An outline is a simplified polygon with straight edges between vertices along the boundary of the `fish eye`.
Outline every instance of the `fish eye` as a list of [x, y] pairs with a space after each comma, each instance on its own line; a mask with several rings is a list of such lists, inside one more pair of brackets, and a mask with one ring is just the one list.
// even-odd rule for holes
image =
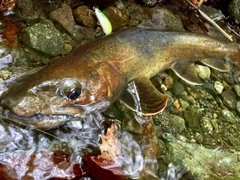
[[61, 87], [62, 93], [60, 93], [69, 99], [73, 100], [78, 98], [81, 94], [82, 89], [81, 85], [79, 81], [75, 79], [67, 79], [63, 82], [62, 87], [62, 89]]

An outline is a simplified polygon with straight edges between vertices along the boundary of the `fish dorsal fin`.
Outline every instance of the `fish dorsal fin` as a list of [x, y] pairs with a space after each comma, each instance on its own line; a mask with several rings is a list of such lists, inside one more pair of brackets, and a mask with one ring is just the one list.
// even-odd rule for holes
[[230, 68], [226, 63], [224, 59], [214, 58], [206, 58], [200, 61], [200, 62], [207, 66], [208, 66], [212, 68], [222, 72], [229, 72], [230, 70]]
[[[163, 94], [158, 91], [147, 77], [138, 77], [140, 78], [135, 78], [134, 80], [139, 98], [140, 107], [141, 111], [140, 114], [148, 116], [153, 115], [158, 113], [162, 111], [166, 106], [168, 99], [168, 95]], [[122, 94], [120, 98], [121, 101], [128, 107], [132, 110], [136, 112], [138, 112], [137, 108], [136, 107], [136, 103], [131, 93], [127, 90], [125, 90]]]
[[191, 84], [196, 85], [202, 85], [203, 83], [201, 79], [199, 77], [195, 67], [194, 63], [191, 63], [183, 61], [178, 61], [180, 62], [177, 62], [171, 67], [175, 74], [185, 81]]

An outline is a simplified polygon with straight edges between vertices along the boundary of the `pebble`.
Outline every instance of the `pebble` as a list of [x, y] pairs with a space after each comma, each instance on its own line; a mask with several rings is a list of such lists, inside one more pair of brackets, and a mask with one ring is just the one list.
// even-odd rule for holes
[[235, 109], [236, 107], [237, 102], [237, 98], [235, 94], [233, 93], [231, 89], [226, 89], [228, 90], [223, 91], [222, 95], [221, 93], [223, 100], [223, 104], [229, 108], [231, 109]]
[[173, 86], [173, 78], [171, 76], [167, 76], [164, 81], [164, 83], [167, 88], [167, 89], [171, 89]]
[[230, 111], [226, 109], [224, 109], [223, 111], [222, 109], [222, 113], [221, 111], [223, 118], [223, 120], [232, 124], [238, 123], [236, 122], [240, 120], [239, 119], [235, 117], [235, 115]]
[[239, 114], [240, 112], [240, 101], [238, 101], [237, 104], [237, 110]]
[[170, 123], [172, 128], [174, 132], [179, 133], [181, 133], [185, 128], [186, 130], [185, 122], [186, 121], [182, 118], [176, 115], [170, 115], [169, 118]]
[[196, 70], [200, 78], [205, 80], [210, 78], [211, 72], [210, 68], [206, 66], [200, 65], [196, 65]]
[[240, 86], [238, 85], [234, 85], [233, 87], [238, 97], [240, 97]]
[[186, 110], [184, 111], [183, 112], [183, 116], [187, 124], [187, 127], [190, 128], [196, 128], [200, 127], [200, 119], [196, 111], [193, 110], [189, 111], [191, 110]]
[[218, 81], [215, 81], [214, 86], [215, 91], [216, 90], [218, 94], [221, 94], [222, 93], [224, 88], [222, 83]]
[[189, 105], [189, 103], [181, 98], [179, 99], [182, 109], [185, 110]]
[[185, 90], [184, 85], [181, 83], [177, 81], [175, 81], [173, 85], [173, 86], [172, 90], [174, 95], [177, 96], [177, 97], [182, 95], [182, 94]]
[[213, 130], [213, 128], [211, 122], [209, 121], [210, 117], [208, 115], [204, 115], [206, 116], [202, 117], [201, 122], [201, 127], [202, 131], [208, 133], [208, 134], [212, 134]]

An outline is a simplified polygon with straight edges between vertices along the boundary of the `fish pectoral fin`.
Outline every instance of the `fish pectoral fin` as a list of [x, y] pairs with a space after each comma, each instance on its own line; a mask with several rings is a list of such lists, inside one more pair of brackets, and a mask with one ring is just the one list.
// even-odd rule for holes
[[185, 81], [191, 84], [196, 85], [202, 85], [203, 83], [203, 82], [199, 77], [194, 63], [191, 63], [183, 61], [179, 61], [174, 64], [173, 65], [171, 68], [175, 73], [176, 75]]
[[214, 58], [206, 58], [200, 61], [200, 62], [207, 66], [208, 66], [219, 71], [224, 72], [228, 72], [230, 71], [230, 67], [229, 66], [224, 59]]
[[[144, 115], [148, 116], [156, 114], [162, 111], [166, 107], [168, 99], [168, 95], [163, 94], [156, 89], [155, 87], [147, 77], [138, 77], [140, 78], [135, 78], [134, 81], [139, 99], [136, 101], [136, 98], [126, 89], [121, 96], [120, 99], [124, 104], [132, 110], [136, 112], [142, 113]], [[137, 102], [140, 106], [139, 111], [137, 107], [137, 106]]]

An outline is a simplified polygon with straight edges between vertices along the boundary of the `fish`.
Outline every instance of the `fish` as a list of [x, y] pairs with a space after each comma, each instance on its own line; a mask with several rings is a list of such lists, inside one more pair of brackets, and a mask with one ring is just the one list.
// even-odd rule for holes
[[198, 76], [194, 67], [194, 63], [198, 61], [213, 68], [223, 71], [230, 71], [224, 62], [226, 60], [237, 66], [240, 66], [240, 44], [224, 42], [212, 38], [206, 35], [196, 34], [184, 31], [161, 30], [151, 27], [139, 26], [125, 28], [109, 35], [95, 40], [83, 46], [77, 48], [67, 55], [44, 67], [24, 80], [24, 81], [11, 88], [1, 96], [0, 103], [3, 109], [3, 115], [17, 122], [22, 122], [43, 129], [48, 129], [55, 128], [69, 121], [79, 118], [83, 118], [96, 111], [103, 112], [114, 103], [118, 99], [127, 104], [130, 109], [134, 110], [134, 103], [130, 93], [126, 90], [129, 83], [134, 82], [137, 88], [138, 93], [141, 105], [141, 113], [144, 115], [153, 115], [162, 111], [166, 106], [168, 99], [168, 95], [163, 93], [157, 89], [149, 79], [160, 72], [171, 68], [179, 77], [188, 82], [200, 86], [203, 82]]

